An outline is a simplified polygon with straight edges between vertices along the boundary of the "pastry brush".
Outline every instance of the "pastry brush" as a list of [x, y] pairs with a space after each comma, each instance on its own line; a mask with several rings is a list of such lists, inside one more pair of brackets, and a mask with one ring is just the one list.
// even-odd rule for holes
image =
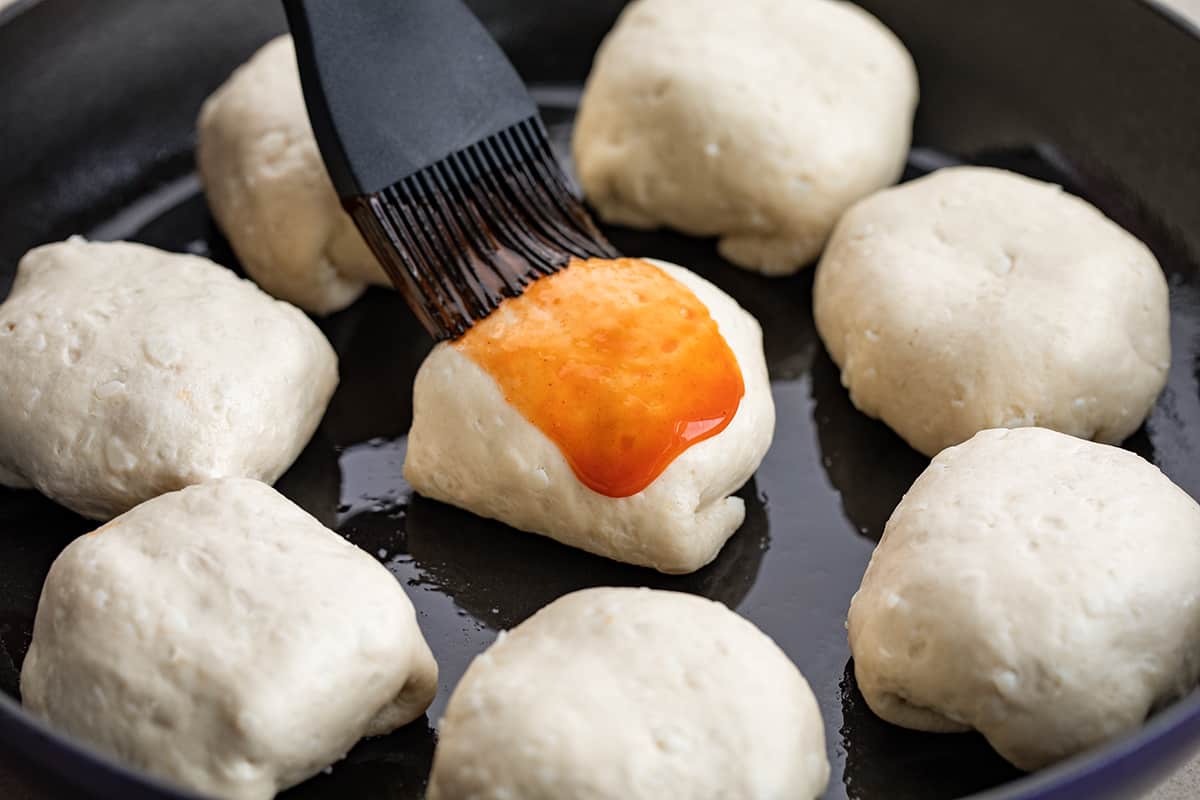
[[481, 24], [459, 0], [284, 0], [310, 120], [326, 167], [343, 204], [389, 276], [426, 329], [437, 340], [456, 338], [494, 310], [504, 298], [520, 295], [529, 284], [566, 266], [572, 258], [613, 257], [617, 255], [586, 212], [554, 157], [536, 107], [512, 65]]

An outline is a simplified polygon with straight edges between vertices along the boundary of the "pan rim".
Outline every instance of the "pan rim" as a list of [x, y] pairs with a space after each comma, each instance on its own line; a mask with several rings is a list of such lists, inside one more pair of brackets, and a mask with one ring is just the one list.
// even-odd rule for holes
[[13, 0], [10, 4], [0, 9], [0, 25], [4, 25], [19, 15], [33, 6], [41, 2], [41, 0]]
[[[1165, 0], [1140, 0], [1140, 2], [1184, 31], [1200, 41], [1200, 17], [1194, 18], [1167, 4]], [[37, 2], [41, 0], [33, 0]]]

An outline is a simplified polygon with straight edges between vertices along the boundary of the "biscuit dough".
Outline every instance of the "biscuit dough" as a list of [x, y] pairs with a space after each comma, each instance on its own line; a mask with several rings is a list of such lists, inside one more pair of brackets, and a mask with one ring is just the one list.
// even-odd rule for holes
[[667, 573], [693, 572], [711, 561], [742, 522], [745, 512], [743, 499], [729, 496], [749, 479], [767, 451], [774, 433], [774, 407], [763, 353], [761, 331], [757, 321], [726, 294], [702, 278], [678, 266], [651, 261], [690, 289], [707, 308], [741, 368], [745, 393], [733, 418], [723, 431], [686, 449], [643, 491], [620, 499], [599, 494], [581, 484], [556, 445], [508, 403], [492, 376], [446, 342], [436, 346], [419, 369], [414, 386], [414, 411], [404, 467], [405, 479], [421, 494], [615, 560], [652, 567]]
[[129, 765], [206, 794], [238, 800], [266, 800], [343, 757], [360, 737], [386, 733], [421, 716], [436, 692], [437, 668], [403, 588], [387, 569], [266, 485], [249, 479], [223, 479], [157, 497], [70, 544], [54, 562], [42, 592], [32, 642], [21, 673], [22, 700], [28, 710], [64, 732], [88, 742]]
[[1107, 443], [1119, 443], [1139, 427], [1165, 384], [1170, 360], [1168, 290], [1162, 271], [1149, 249], [1090, 205], [1052, 185], [999, 170], [965, 167], [945, 169], [861, 201], [842, 217], [818, 267], [813, 290], [815, 323], [857, 407], [869, 416], [880, 418], [917, 450], [930, 456], [987, 428], [1040, 426]]
[[586, 798], [601, 800], [744, 798], [748, 800], [807, 800], [823, 793], [830, 772], [819, 709], [807, 682], [785, 654], [762, 632], [723, 605], [689, 594], [643, 589], [594, 588], [561, 597], [500, 638], [471, 664], [450, 700], [441, 727], [427, 795], [429, 800]]
[[325, 169], [307, 116], [291, 36], [274, 38], [240, 68], [204, 103], [197, 124], [197, 163], [211, 210], [249, 276], [270, 293], [316, 314], [329, 314], [350, 305], [370, 284], [390, 286], [389, 280], [341, 204]]
[[815, 259], [839, 216], [852, 202], [898, 179], [907, 155], [918, 92], [915, 64], [899, 40], [870, 14], [849, 3], [824, 0], [638, 0], [629, 4], [598, 51], [582, 97], [573, 140], [575, 164], [587, 198], [607, 222], [641, 228], [670, 227], [696, 236], [720, 236], [720, 254], [737, 265], [768, 274], [790, 274]]
[[1139, 728], [1149, 712], [1193, 690], [1200, 671], [1200, 506], [1152, 465], [1127, 451], [1038, 428], [981, 431], [966, 443], [943, 451], [916, 481], [893, 514], [849, 610], [849, 638], [858, 686], [873, 711], [892, 723], [919, 730], [941, 732], [979, 730], [1003, 757], [1022, 769], [1037, 769]]
[[12, 291], [0, 308], [0, 484], [37, 490], [92, 519], [107, 519], [159, 494], [218, 477], [239, 476], [273, 482], [290, 466], [316, 429], [337, 383], [337, 357], [320, 330], [299, 309], [275, 300], [228, 270], [200, 257], [165, 252], [135, 243], [92, 243], [77, 238], [32, 249], [21, 261]]

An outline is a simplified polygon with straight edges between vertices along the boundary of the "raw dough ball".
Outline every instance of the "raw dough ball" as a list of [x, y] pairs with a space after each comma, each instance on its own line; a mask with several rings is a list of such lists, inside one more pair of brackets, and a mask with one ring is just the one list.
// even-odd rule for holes
[[508, 403], [494, 379], [467, 356], [445, 342], [436, 346], [419, 369], [414, 386], [414, 410], [404, 468], [405, 479], [421, 494], [603, 556], [672, 573], [693, 572], [711, 561], [744, 520], [744, 500], [729, 496], [748, 480], [768, 450], [774, 431], [774, 411], [758, 322], [718, 288], [682, 267], [651, 260], [694, 293], [707, 308], [741, 367], [745, 393], [732, 420], [723, 431], [686, 449], [646, 489], [631, 496], [616, 498], [596, 493], [581, 483], [556, 445]]
[[428, 800], [488, 798], [623, 800], [726, 798], [813, 798], [823, 793], [829, 774], [822, 722], [815, 698], [802, 675], [778, 647], [749, 622], [718, 603], [688, 594], [644, 589], [595, 588], [560, 598], [502, 637], [473, 661], [451, 698], [442, 722], [429, 785]]
[[1151, 251], [1088, 204], [1054, 186], [999, 170], [967, 167], [947, 169], [861, 201], [841, 219], [818, 268], [813, 292], [815, 322], [855, 405], [868, 416], [881, 418], [914, 448], [930, 456], [987, 428], [1039, 426], [1106, 443], [1119, 443], [1139, 427], [1165, 383], [1170, 360], [1168, 292], [1165, 279]]
[[205, 102], [198, 120], [197, 162], [210, 208], [249, 276], [270, 293], [317, 314], [328, 314], [350, 305], [371, 284], [390, 286], [390, 282], [342, 206], [325, 169], [307, 116], [291, 36], [280, 36], [263, 47]]
[[859, 687], [873, 711], [894, 724], [925, 731], [979, 730], [1004, 757], [1023, 769], [1035, 769], [1137, 729], [1151, 709], [1190, 692], [1200, 674], [1200, 507], [1153, 466], [1130, 452], [1037, 428], [981, 431], [966, 443], [942, 452], [916, 481], [890, 519], [849, 611], [849, 637]]
[[266, 485], [247, 479], [224, 479], [159, 496], [67, 546], [53, 564], [40, 598], [32, 643], [22, 669], [21, 690], [25, 707], [58, 729], [89, 742], [131, 766], [207, 794], [247, 800], [270, 798], [344, 756], [359, 738], [388, 732], [421, 716], [436, 692], [437, 668], [403, 588], [385, 568]]
[[319, 329], [298, 309], [273, 299], [224, 268], [196, 256], [175, 254], [134, 243], [91, 243], [77, 238], [33, 249], [21, 260], [12, 293], [0, 307], [0, 484], [34, 488], [82, 515], [105, 520], [161, 493], [219, 477], [238, 476], [273, 482], [292, 464], [315, 430], [338, 382], [336, 355]]
[[577, 172], [589, 201], [606, 221], [645, 229], [664, 225], [698, 236], [720, 236], [719, 252], [735, 264], [768, 274], [790, 274], [815, 259], [839, 216], [852, 202], [898, 179], [904, 167], [918, 93], [915, 66], [900, 41], [866, 12], [848, 3], [822, 0], [638, 0], [628, 6], [598, 52], [582, 98], [573, 140]]

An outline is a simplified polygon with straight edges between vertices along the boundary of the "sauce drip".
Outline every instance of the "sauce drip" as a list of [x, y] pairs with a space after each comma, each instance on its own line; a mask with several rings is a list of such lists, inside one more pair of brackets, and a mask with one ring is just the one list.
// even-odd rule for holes
[[592, 490], [611, 497], [630, 496], [644, 489], [685, 449], [722, 431], [734, 416], [745, 390], [738, 362], [705, 306], [687, 287], [644, 259], [576, 259], [565, 269], [536, 281], [521, 296], [509, 299], [452, 344], [496, 379], [508, 402], [556, 444], [580, 481]]

